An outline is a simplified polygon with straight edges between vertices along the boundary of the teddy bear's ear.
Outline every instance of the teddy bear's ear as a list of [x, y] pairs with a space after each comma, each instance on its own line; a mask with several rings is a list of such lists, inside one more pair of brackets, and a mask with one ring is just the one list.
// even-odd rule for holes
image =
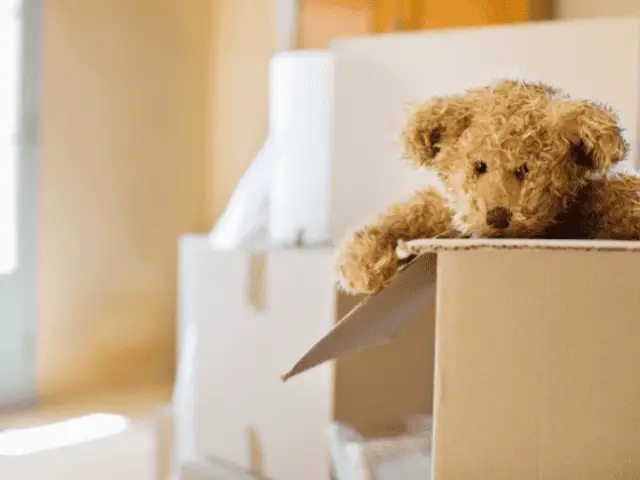
[[575, 101], [564, 99], [558, 99], [551, 102], [553, 120], [560, 136], [561, 141], [569, 143], [570, 158], [590, 171], [599, 172], [604, 172], [612, 165], [624, 159], [629, 147], [623, 136], [623, 130], [620, 124], [618, 117], [610, 107], [593, 103], [588, 101]]
[[453, 144], [469, 125], [471, 116], [468, 100], [461, 96], [453, 96], [449, 97], [438, 97], [414, 109], [410, 114], [410, 119], [402, 137], [406, 156], [411, 162], [421, 166], [431, 166], [442, 149]]

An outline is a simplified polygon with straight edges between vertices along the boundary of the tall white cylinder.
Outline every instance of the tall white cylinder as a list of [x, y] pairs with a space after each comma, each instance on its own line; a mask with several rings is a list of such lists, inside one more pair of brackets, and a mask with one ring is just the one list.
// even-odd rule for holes
[[270, 198], [269, 236], [271, 243], [278, 245], [292, 245], [301, 242], [308, 245], [327, 242], [330, 237], [330, 224], [331, 132], [333, 72], [333, 62], [330, 52], [325, 50], [300, 50], [274, 54], [270, 66], [270, 102], [269, 125], [275, 160]]

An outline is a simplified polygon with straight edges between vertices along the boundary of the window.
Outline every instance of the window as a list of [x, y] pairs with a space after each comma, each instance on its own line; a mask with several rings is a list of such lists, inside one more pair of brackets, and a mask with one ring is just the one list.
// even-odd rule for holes
[[21, 32], [21, 26], [19, 6], [19, 0], [0, 0], [0, 274], [10, 273], [16, 268], [17, 258], [17, 176], [19, 147], [17, 135], [18, 129], [18, 118], [20, 91], [21, 44], [20, 40]]

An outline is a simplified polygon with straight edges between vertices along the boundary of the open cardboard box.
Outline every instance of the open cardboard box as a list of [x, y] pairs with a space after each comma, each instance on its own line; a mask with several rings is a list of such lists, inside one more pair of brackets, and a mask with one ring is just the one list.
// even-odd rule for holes
[[403, 255], [416, 255], [384, 290], [366, 298], [300, 360], [284, 378], [296, 375], [328, 360], [392, 338], [407, 319], [436, 293], [436, 340], [433, 473], [436, 480], [481, 480], [640, 479], [640, 242], [523, 240], [418, 240], [402, 246]]

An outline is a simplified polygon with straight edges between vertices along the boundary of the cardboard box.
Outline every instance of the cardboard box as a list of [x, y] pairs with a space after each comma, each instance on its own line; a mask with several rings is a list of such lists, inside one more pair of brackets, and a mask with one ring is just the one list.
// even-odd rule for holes
[[[387, 436], [403, 430], [407, 418], [414, 414], [431, 413], [433, 398], [433, 355], [424, 355], [434, 348], [434, 317], [431, 309], [418, 310], [396, 341], [343, 359], [335, 365], [328, 365], [283, 385], [280, 376], [314, 341], [328, 330], [361, 299], [337, 294], [334, 273], [334, 253], [332, 249], [280, 250], [265, 253], [246, 251], [214, 251], [205, 236], [190, 235], [180, 238], [180, 275], [179, 326], [180, 338], [186, 343], [188, 326], [196, 331], [195, 352], [189, 353], [180, 348], [183, 354], [194, 358], [189, 381], [179, 383], [189, 391], [176, 394], [184, 408], [176, 413], [181, 442], [192, 443], [193, 449], [179, 446], [178, 450], [200, 458], [217, 458], [277, 480], [328, 480], [330, 476], [329, 427], [333, 420], [352, 426], [367, 437]], [[194, 425], [189, 438], [185, 438], [182, 425]]]
[[[503, 76], [545, 81], [562, 88], [575, 97], [591, 99], [609, 103], [618, 111], [633, 146], [637, 145], [640, 122], [640, 49], [640, 18], [537, 22], [494, 27], [428, 31], [345, 39], [334, 42], [332, 48], [335, 58], [334, 153], [332, 184], [332, 235], [339, 240], [344, 232], [395, 201], [403, 199], [430, 180], [429, 172], [416, 170], [403, 162], [399, 134], [406, 124], [405, 108], [415, 102], [422, 102], [436, 95], [458, 93], [472, 86], [479, 86]], [[632, 148], [629, 162], [637, 164], [637, 148]]]
[[410, 243], [410, 252], [418, 255], [385, 290], [366, 299], [303, 357], [289, 375], [296, 374], [322, 362], [393, 336], [414, 311], [430, 302], [429, 292], [436, 291], [436, 371], [434, 413], [434, 480], [514, 480], [603, 479], [628, 480], [640, 478], [640, 377], [637, 370], [640, 363], [640, 242], [488, 240], [426, 240]]

